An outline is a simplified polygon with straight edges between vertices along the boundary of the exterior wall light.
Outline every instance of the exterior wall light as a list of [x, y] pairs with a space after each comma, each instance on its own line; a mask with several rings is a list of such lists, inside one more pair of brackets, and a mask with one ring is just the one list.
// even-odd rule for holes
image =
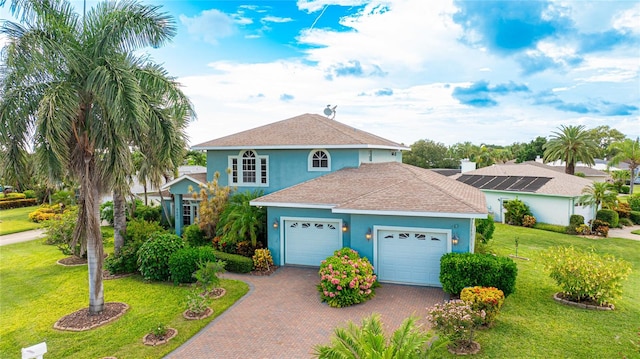
[[371, 228], [369, 228], [365, 235], [366, 240], [368, 241], [372, 239], [372, 232]]
[[454, 245], [458, 245], [459, 241], [459, 239], [458, 235], [454, 233], [452, 237], [452, 244]]
[[347, 232], [348, 230], [348, 224], [347, 222], [343, 222], [342, 228], [342, 232]]
[[274, 229], [277, 229], [279, 226], [279, 222], [277, 218], [276, 218], [273, 223], [272, 225]]

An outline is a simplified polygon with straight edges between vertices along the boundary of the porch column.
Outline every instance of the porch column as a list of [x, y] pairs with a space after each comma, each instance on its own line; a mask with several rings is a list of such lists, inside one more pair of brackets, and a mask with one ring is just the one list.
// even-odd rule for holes
[[183, 210], [182, 206], [183, 206], [182, 194], [175, 194], [174, 197], [174, 207], [175, 215], [174, 213], [175, 223], [175, 231], [176, 235], [181, 236], [182, 232], [183, 222]]

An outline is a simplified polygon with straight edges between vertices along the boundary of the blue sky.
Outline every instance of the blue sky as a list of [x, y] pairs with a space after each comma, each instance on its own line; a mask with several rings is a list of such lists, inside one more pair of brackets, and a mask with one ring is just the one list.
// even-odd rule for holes
[[[328, 104], [337, 105], [336, 120], [408, 145], [420, 139], [431, 139], [448, 145], [465, 141], [505, 145], [515, 142], [528, 142], [538, 136], [549, 136], [559, 125], [611, 126], [631, 137], [640, 136], [640, 1], [483, 1], [415, 0], [371, 1], [354, 0], [244, 1], [198, 1], [154, 0], [142, 2], [157, 4], [174, 17], [178, 28], [176, 39], [163, 48], [145, 51], [157, 62], [162, 63], [184, 86], [184, 91], [193, 101], [198, 117], [189, 128], [190, 143], [194, 144], [304, 113], [321, 113]], [[8, 17], [6, 8], [0, 10], [1, 17]], [[73, 1], [80, 12], [83, 2]]]

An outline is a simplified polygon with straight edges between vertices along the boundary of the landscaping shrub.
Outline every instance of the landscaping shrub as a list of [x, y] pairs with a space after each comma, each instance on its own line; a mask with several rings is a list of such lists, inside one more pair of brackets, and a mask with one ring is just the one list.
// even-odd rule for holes
[[143, 277], [148, 280], [165, 281], [170, 278], [169, 263], [169, 259], [174, 252], [184, 247], [184, 243], [181, 237], [174, 234], [156, 232], [152, 234], [148, 240], [141, 246], [138, 252], [138, 262], [139, 270]]
[[494, 256], [489, 254], [455, 253], [448, 253], [441, 257], [440, 277], [439, 277], [443, 290], [449, 294], [458, 295], [466, 287], [474, 286], [495, 287], [503, 291], [504, 295], [508, 296], [514, 292], [517, 273], [517, 267], [515, 262], [511, 258]]
[[214, 251], [215, 256], [220, 260], [225, 261], [226, 263], [225, 269], [230, 272], [237, 273], [246, 273], [250, 272], [253, 268], [253, 263], [252, 259], [239, 255], [218, 251]]
[[167, 233], [157, 222], [149, 222], [139, 219], [135, 219], [128, 221], [125, 234], [124, 244], [119, 254], [110, 256], [105, 259], [105, 268], [112, 274], [116, 274], [133, 273], [138, 271], [138, 252], [141, 246], [150, 238], [153, 233]]
[[152, 222], [160, 222], [161, 218], [162, 210], [161, 206], [149, 206], [142, 204], [142, 201], [136, 200], [135, 210], [132, 217], [138, 219], [142, 219], [146, 221]]
[[321, 283], [317, 286], [322, 301], [327, 303], [333, 307], [343, 307], [364, 302], [372, 298], [375, 294], [375, 288], [377, 285], [377, 278], [373, 271], [373, 267], [367, 258], [361, 258], [357, 251], [346, 247], [334, 252], [334, 254], [321, 262], [319, 273], [321, 277]]
[[60, 190], [51, 195], [51, 199], [52, 203], [56, 203], [57, 204], [61, 203], [65, 205], [66, 206], [74, 204], [75, 202], [74, 192], [72, 191], [64, 190]]
[[100, 219], [107, 222], [111, 225], [115, 224], [114, 223], [114, 218], [113, 203], [112, 201], [108, 201], [103, 203], [100, 205]]
[[587, 235], [591, 233], [591, 230], [589, 226], [585, 224], [580, 224], [575, 230], [575, 234], [582, 235]]
[[590, 224], [592, 229], [592, 233], [598, 235], [598, 236], [607, 237], [610, 226], [609, 228], [609, 223], [601, 220], [595, 219], [597, 220], [590, 221]]
[[620, 219], [625, 218], [629, 218], [629, 213], [631, 210], [629, 203], [619, 202], [614, 209], [617, 212]]
[[[225, 247], [231, 247], [237, 250], [237, 245], [241, 242], [246, 241], [250, 242], [252, 248], [258, 248], [258, 240], [263, 241], [266, 236], [266, 208], [262, 207], [251, 206], [250, 201], [263, 195], [263, 191], [259, 190], [252, 191], [238, 192], [231, 196], [224, 210], [220, 215], [217, 226], [216, 235], [220, 237], [220, 243]], [[253, 254], [253, 250], [238, 252], [238, 254], [245, 254], [250, 258]]]
[[531, 228], [536, 224], [536, 220], [534, 216], [530, 215], [525, 215], [523, 218], [522, 222], [522, 226], [526, 227]]
[[56, 245], [61, 252], [66, 255], [74, 255], [80, 257], [84, 257], [86, 250], [86, 242], [82, 241], [79, 243], [73, 242], [73, 233], [77, 222], [78, 212], [77, 206], [69, 207], [65, 212], [65, 213], [45, 222], [45, 229], [46, 237], [45, 244]]
[[634, 194], [628, 197], [627, 198], [627, 203], [629, 204], [632, 211], [636, 211], [640, 212], [640, 194]]
[[620, 191], [621, 194], [629, 194], [630, 190], [630, 186], [626, 185], [622, 185], [624, 186], [621, 186]]
[[199, 207], [197, 219], [197, 223], [202, 231], [205, 233], [205, 237], [209, 239], [213, 238], [215, 236], [219, 218], [222, 212], [226, 207], [231, 190], [229, 186], [220, 186], [219, 181], [220, 173], [216, 171], [212, 180], [205, 185], [201, 185], [199, 191], [193, 194], [194, 199], [199, 200]]
[[492, 287], [486, 287], [477, 286], [473, 287], [467, 287], [463, 289], [460, 295], [460, 299], [470, 304], [473, 310], [477, 312], [482, 311], [486, 314], [483, 321], [484, 325], [489, 326], [493, 324], [504, 302], [505, 298], [504, 293], [499, 289]]
[[578, 233], [577, 228], [584, 224], [584, 216], [576, 214], [574, 214], [570, 216], [569, 225], [565, 228], [566, 233], [571, 234], [576, 234]]
[[605, 255], [601, 256], [592, 251], [587, 252], [571, 247], [551, 247], [541, 255], [545, 259], [544, 268], [560, 287], [562, 291], [570, 300], [578, 302], [587, 301], [593, 301], [601, 305], [611, 303], [622, 294], [622, 282], [631, 272], [631, 265], [622, 259], [618, 259], [611, 255]]
[[531, 215], [530, 207], [520, 200], [516, 198], [516, 199], [505, 202], [504, 206], [507, 212], [505, 214], [505, 219], [506, 223], [513, 225], [522, 226], [525, 215]]
[[170, 256], [168, 264], [171, 278], [175, 284], [182, 283], [192, 283], [196, 281], [195, 277], [193, 275], [198, 269], [198, 264], [216, 260], [215, 254], [213, 252], [213, 248], [209, 247], [188, 247], [177, 250]]
[[197, 247], [202, 246], [209, 245], [209, 241], [204, 237], [204, 233], [197, 224], [194, 224], [184, 227], [183, 237], [188, 245], [192, 247]]
[[226, 262], [218, 260], [219, 261], [210, 261], [202, 262], [198, 263], [198, 269], [194, 272], [193, 277], [197, 280], [197, 284], [201, 287], [203, 295], [208, 295], [211, 291], [219, 286], [221, 281], [218, 275], [225, 272]]
[[476, 243], [480, 242], [484, 244], [488, 243], [488, 241], [492, 239], [495, 227], [494, 217], [489, 213], [488, 218], [484, 219], [475, 219], [476, 233]]
[[485, 313], [481, 311], [479, 312], [473, 309], [469, 303], [459, 300], [455, 300], [441, 304], [437, 304], [429, 309], [427, 318], [437, 332], [441, 333], [451, 341], [450, 348], [469, 348], [473, 342], [475, 330], [483, 323]]
[[625, 218], [623, 217], [619, 219], [619, 225], [622, 226], [633, 226], [633, 223], [631, 219], [629, 218]]
[[36, 198], [36, 192], [33, 190], [26, 190], [22, 193], [24, 194], [26, 199]]
[[253, 263], [255, 270], [262, 271], [269, 271], [272, 266], [273, 268], [274, 263], [269, 249], [257, 249], [252, 257]]
[[602, 209], [597, 211], [596, 215], [596, 219], [599, 220], [603, 221], [608, 223], [610, 228], [615, 228], [618, 226], [619, 222], [619, 217], [617, 212], [613, 210], [609, 209]]
[[39, 223], [45, 221], [55, 218], [57, 214], [59, 216], [62, 212], [59, 205], [57, 204], [51, 206], [44, 204], [32, 212], [28, 214], [29, 219], [33, 222]]
[[640, 211], [630, 211], [629, 213], [629, 217], [634, 224], [640, 224]]
[[19, 199], [7, 198], [4, 198], [0, 199], [0, 210], [19, 208], [32, 206], [37, 205], [37, 200], [35, 199]]
[[539, 222], [534, 224], [532, 228], [542, 230], [553, 232], [560, 233], [567, 233], [568, 228], [564, 226], [558, 225]]

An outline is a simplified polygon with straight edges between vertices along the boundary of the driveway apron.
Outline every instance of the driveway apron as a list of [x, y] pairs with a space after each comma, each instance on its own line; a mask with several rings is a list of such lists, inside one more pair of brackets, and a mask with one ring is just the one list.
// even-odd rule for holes
[[223, 277], [245, 281], [250, 285], [249, 293], [183, 345], [166, 357], [171, 358], [311, 358], [314, 345], [329, 343], [335, 327], [344, 325], [350, 320], [359, 324], [362, 318], [374, 313], [379, 313], [388, 333], [398, 328], [404, 319], [412, 315], [419, 316], [419, 323], [427, 326], [426, 316], [428, 307], [444, 301], [444, 292], [439, 288], [384, 284], [376, 290], [376, 296], [368, 302], [345, 308], [333, 308], [320, 301], [316, 286], [319, 282], [318, 268], [283, 267], [270, 276], [241, 275], [228, 273]]

